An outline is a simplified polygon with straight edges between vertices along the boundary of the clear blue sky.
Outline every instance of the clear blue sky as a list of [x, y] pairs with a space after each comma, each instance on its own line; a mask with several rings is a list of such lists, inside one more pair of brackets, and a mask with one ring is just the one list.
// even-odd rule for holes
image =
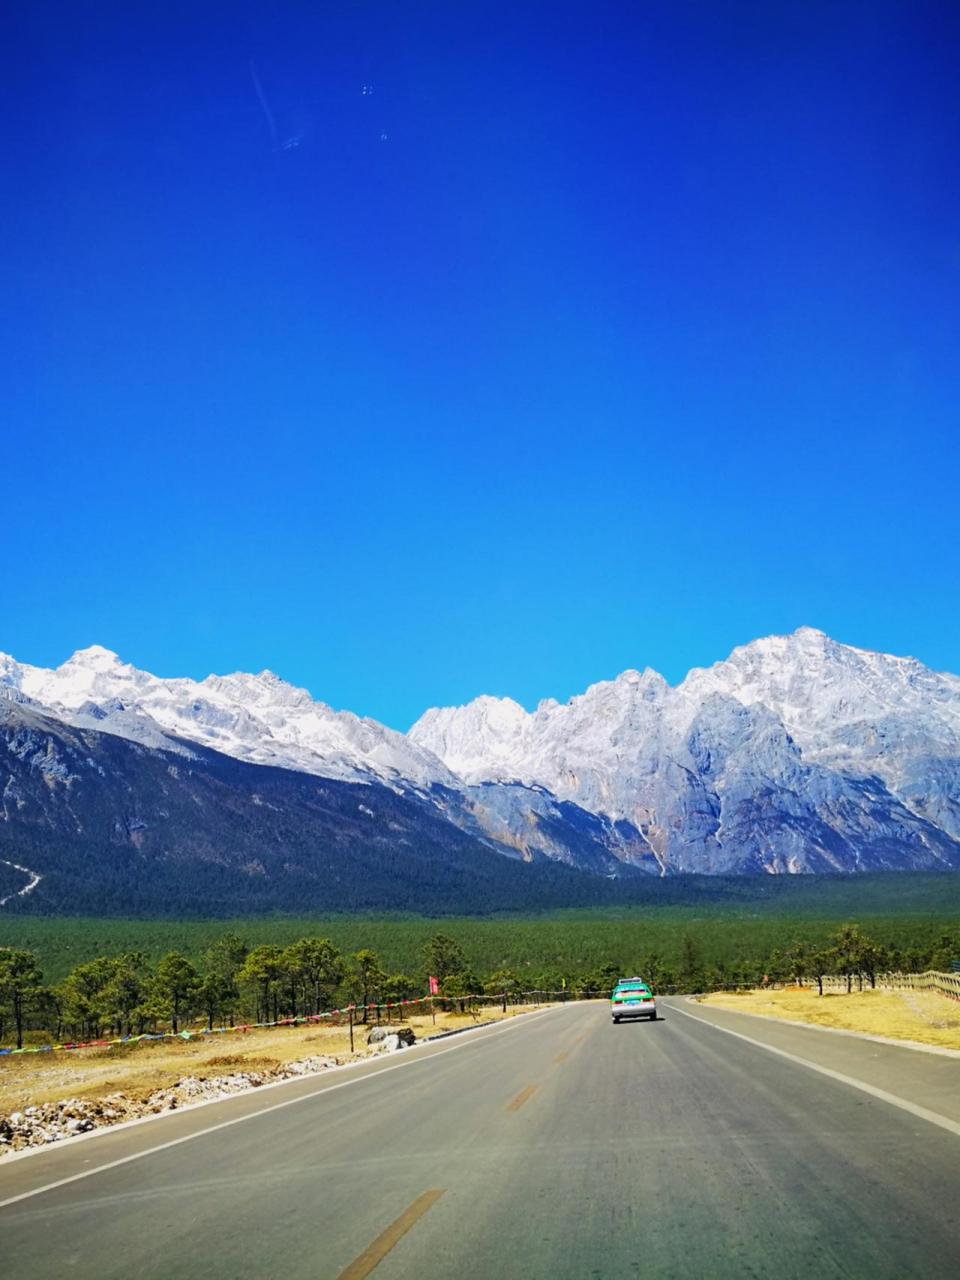
[[0, 349], [3, 562], [0, 649], [47, 666], [94, 642], [164, 676], [269, 667], [326, 700], [404, 728], [425, 707], [487, 693], [564, 698], [628, 666], [653, 666], [673, 680], [756, 636], [813, 624], [840, 639], [960, 671], [958, 408], [960, 404], [960, 8], [954, 3], [740, 3], [652, 0], [522, 3], [269, 3], [68, 6], [34, 1], [6, 10], [2, 34], [5, 140], [1, 206], [5, 334]]

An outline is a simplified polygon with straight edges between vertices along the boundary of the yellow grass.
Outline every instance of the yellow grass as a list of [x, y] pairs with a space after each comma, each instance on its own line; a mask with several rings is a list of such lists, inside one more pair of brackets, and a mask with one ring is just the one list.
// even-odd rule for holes
[[938, 993], [909, 990], [854, 992], [850, 995], [829, 993], [820, 998], [813, 989], [792, 987], [773, 991], [752, 990], [740, 993], [716, 993], [703, 998], [706, 1005], [893, 1038], [911, 1040], [942, 1047], [960, 1049], [960, 1003]]
[[[95, 1098], [120, 1091], [132, 1098], [145, 1098], [155, 1090], [170, 1086], [184, 1076], [211, 1076], [246, 1070], [269, 1070], [281, 1064], [319, 1055], [346, 1062], [367, 1057], [366, 1030], [361, 1024], [354, 1028], [355, 1050], [351, 1059], [348, 1027], [320, 1024], [226, 1033], [193, 1041], [176, 1040], [147, 1042], [109, 1049], [95, 1049], [0, 1058], [0, 1116], [34, 1105], [70, 1098]], [[510, 1006], [505, 1016], [498, 1005], [478, 1011], [478, 1015], [437, 1012], [435, 1025], [429, 1014], [410, 1016], [402, 1024], [413, 1028], [418, 1040], [434, 1034], [512, 1016], [523, 1010]]]

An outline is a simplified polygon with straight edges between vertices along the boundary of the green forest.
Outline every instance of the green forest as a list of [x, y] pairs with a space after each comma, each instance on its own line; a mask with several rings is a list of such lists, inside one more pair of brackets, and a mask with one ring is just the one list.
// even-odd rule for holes
[[757, 961], [800, 938], [820, 946], [839, 924], [853, 919], [869, 925], [869, 934], [885, 946], [923, 959], [943, 936], [960, 929], [960, 875], [900, 873], [857, 877], [746, 877], [714, 882], [714, 898], [685, 905], [676, 903], [500, 914], [433, 917], [404, 914], [330, 914], [251, 916], [233, 919], [199, 920], [50, 917], [0, 914], [0, 945], [34, 952], [48, 981], [59, 982], [75, 965], [99, 956], [141, 951], [151, 963], [173, 949], [196, 961], [223, 934], [239, 934], [253, 946], [270, 943], [285, 947], [304, 935], [328, 937], [344, 954], [372, 948], [389, 971], [416, 971], [426, 941], [439, 930], [456, 936], [471, 964], [481, 973], [508, 966], [532, 977], [551, 972], [572, 975], [587, 973], [606, 963], [632, 970], [644, 955], [658, 954], [667, 965], [678, 963], [685, 935], [693, 936], [707, 966], [732, 968]]
[[426, 994], [429, 975], [437, 980], [439, 998], [461, 1007], [474, 995], [516, 999], [533, 991], [574, 998], [603, 997], [623, 974], [642, 974], [658, 992], [690, 992], [787, 980], [820, 984], [826, 974], [845, 974], [849, 990], [854, 980], [873, 984], [882, 971], [946, 968], [960, 949], [960, 931], [949, 931], [910, 946], [868, 935], [857, 923], [845, 923], [823, 937], [818, 930], [798, 930], [786, 946], [761, 947], [765, 932], [754, 934], [754, 950], [746, 948], [729, 961], [709, 946], [718, 940], [690, 921], [680, 927], [669, 952], [641, 948], [641, 933], [629, 944], [622, 933], [620, 946], [631, 947], [628, 963], [616, 957], [596, 934], [598, 921], [555, 922], [569, 935], [591, 940], [600, 949], [552, 964], [516, 959], [532, 941], [517, 921], [499, 945], [514, 947], [503, 956], [489, 951], [481, 961], [457, 937], [441, 931], [417, 938], [410, 928], [426, 924], [406, 921], [407, 970], [392, 972], [370, 946], [346, 953], [328, 937], [303, 936], [283, 946], [276, 941], [253, 943], [238, 932], [220, 932], [196, 960], [175, 949], [153, 961], [143, 950], [128, 950], [81, 960], [57, 981], [49, 981], [35, 952], [22, 948], [0, 948], [0, 1047], [11, 1036], [19, 1047], [169, 1032], [173, 1034], [201, 1019], [209, 1029], [241, 1020], [260, 1023], [314, 1016], [335, 1008], [357, 1006], [365, 1021], [371, 1006], [394, 1005]]
[[[88, 1035], [92, 1029], [167, 1026], [189, 1018], [257, 1017], [309, 1013], [338, 1001], [395, 1000], [425, 994], [427, 973], [445, 976], [450, 997], [471, 990], [606, 990], [619, 975], [641, 973], [662, 990], [694, 990], [794, 976], [849, 971], [869, 974], [885, 967], [910, 971], [948, 967], [960, 958], [960, 877], [921, 874], [832, 879], [799, 877], [784, 887], [753, 882], [730, 887], [724, 898], [705, 903], [436, 918], [408, 915], [269, 916], [226, 921], [0, 916], [0, 1014], [6, 1043], [18, 1018], [29, 1035]], [[452, 967], [430, 950], [443, 937], [457, 959]], [[854, 944], [842, 933], [845, 926], [855, 926]], [[848, 939], [846, 960], [840, 955], [840, 936]]]

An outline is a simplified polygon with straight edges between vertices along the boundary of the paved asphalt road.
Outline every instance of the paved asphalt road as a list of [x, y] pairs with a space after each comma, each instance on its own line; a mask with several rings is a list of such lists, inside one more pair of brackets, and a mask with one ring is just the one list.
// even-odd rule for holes
[[[662, 1021], [613, 1026], [603, 1004], [568, 1005], [311, 1080], [299, 1081], [0, 1164], [0, 1273], [20, 1280], [61, 1276], [344, 1280], [450, 1277], [778, 1277], [957, 1277], [960, 1273], [960, 1061], [711, 1011], [678, 999], [662, 1002]], [[793, 1054], [944, 1118], [944, 1126], [782, 1055]]]

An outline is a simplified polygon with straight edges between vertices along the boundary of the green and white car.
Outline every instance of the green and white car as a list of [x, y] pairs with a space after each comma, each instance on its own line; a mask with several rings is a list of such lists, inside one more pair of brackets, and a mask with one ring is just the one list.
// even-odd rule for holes
[[612, 994], [611, 1001], [612, 1022], [617, 1023], [624, 1019], [637, 1018], [657, 1019], [655, 999], [648, 984], [640, 978], [620, 979]]

